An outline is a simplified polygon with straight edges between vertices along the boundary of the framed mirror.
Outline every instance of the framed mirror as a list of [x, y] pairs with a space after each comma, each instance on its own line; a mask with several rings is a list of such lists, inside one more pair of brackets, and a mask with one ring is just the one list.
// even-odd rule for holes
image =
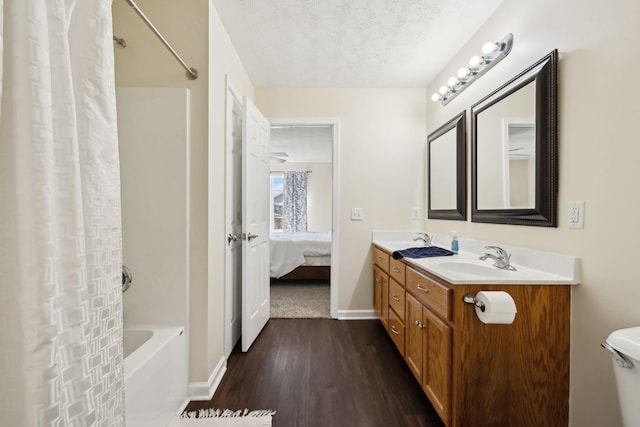
[[472, 167], [472, 222], [478, 222], [557, 227], [558, 164], [557, 159], [557, 49], [546, 56], [471, 107]]
[[428, 136], [427, 143], [427, 159], [428, 181], [427, 185], [428, 213], [428, 219], [466, 220], [466, 111], [463, 111], [450, 120]]

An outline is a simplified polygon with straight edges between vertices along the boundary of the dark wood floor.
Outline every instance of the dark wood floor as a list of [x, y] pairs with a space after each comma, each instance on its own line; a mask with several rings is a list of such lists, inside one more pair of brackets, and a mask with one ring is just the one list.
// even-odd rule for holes
[[191, 402], [186, 410], [205, 408], [254, 409], [270, 409], [278, 411], [273, 418], [273, 427], [398, 427], [402, 426], [443, 427], [442, 423], [379, 321], [374, 320], [342, 321], [327, 319], [271, 319], [249, 351], [243, 354], [236, 348], [229, 358], [227, 371], [212, 400], [204, 402]]

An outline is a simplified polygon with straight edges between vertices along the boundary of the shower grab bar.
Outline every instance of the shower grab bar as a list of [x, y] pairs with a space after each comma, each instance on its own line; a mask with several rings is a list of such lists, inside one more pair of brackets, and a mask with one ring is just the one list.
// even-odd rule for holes
[[143, 20], [147, 25], [154, 33], [171, 53], [186, 70], [187, 79], [194, 80], [198, 78], [198, 72], [195, 68], [189, 67], [179, 54], [178, 54], [168, 42], [161, 34], [157, 28], [153, 24], [142, 11], [133, 0], [125, 0]]

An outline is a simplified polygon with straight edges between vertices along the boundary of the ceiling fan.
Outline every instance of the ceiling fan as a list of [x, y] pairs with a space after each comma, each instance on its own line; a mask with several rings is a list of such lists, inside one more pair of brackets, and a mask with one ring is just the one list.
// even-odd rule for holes
[[271, 162], [279, 163], [283, 163], [287, 161], [288, 155], [286, 152], [271, 152], [270, 154], [270, 158]]

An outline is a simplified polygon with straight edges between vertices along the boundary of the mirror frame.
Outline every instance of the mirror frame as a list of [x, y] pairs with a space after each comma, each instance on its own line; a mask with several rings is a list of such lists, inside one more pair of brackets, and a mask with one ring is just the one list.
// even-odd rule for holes
[[[554, 50], [534, 64], [475, 104], [471, 108], [472, 158], [472, 222], [557, 227], [558, 164], [557, 129], [557, 74], [558, 52]], [[477, 190], [477, 161], [478, 141], [477, 130], [478, 114], [512, 94], [533, 81], [536, 83], [535, 94], [535, 153], [536, 157], [535, 170], [535, 207], [523, 209], [478, 209]]]
[[[428, 136], [427, 141], [427, 155], [428, 177], [427, 193], [428, 207], [428, 219], [460, 220], [465, 221], [467, 217], [466, 170], [466, 110], [461, 112]], [[456, 209], [442, 209], [440, 210], [432, 209], [431, 202], [431, 191], [430, 191], [432, 179], [431, 172], [431, 143], [452, 129], [456, 130]]]

